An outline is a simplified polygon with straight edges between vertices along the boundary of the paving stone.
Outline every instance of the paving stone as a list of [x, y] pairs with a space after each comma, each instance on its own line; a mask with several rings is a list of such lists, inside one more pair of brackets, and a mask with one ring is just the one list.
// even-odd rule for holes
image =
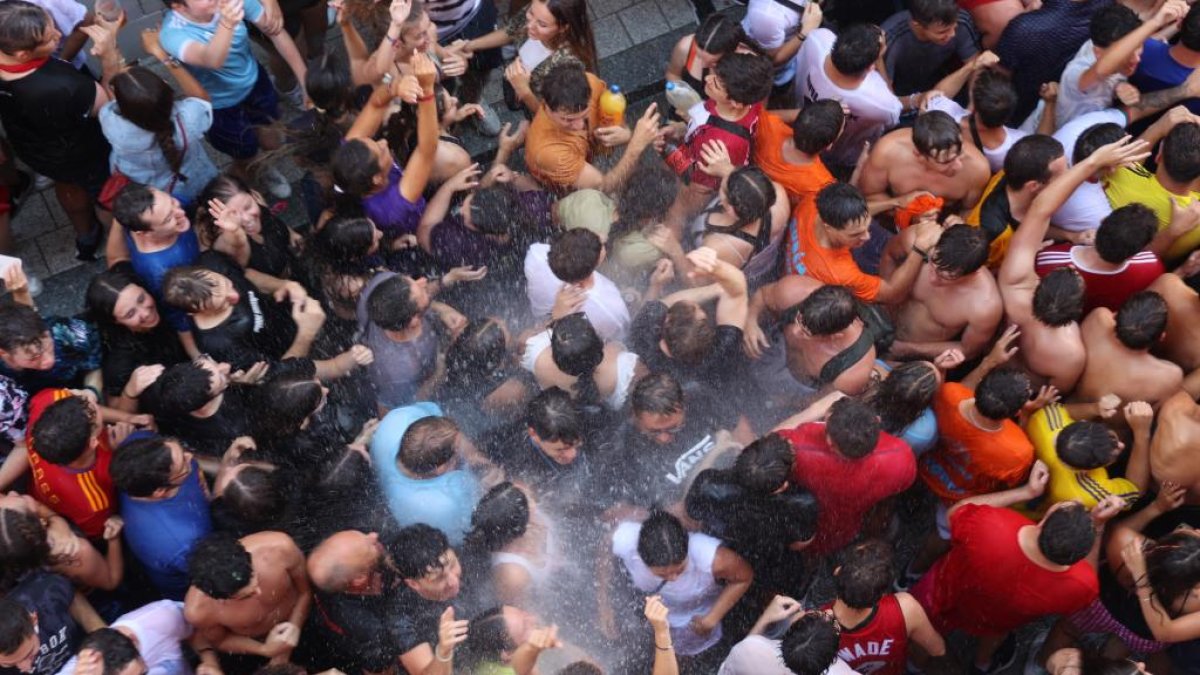
[[51, 275], [35, 239], [27, 239], [15, 243], [13, 255], [21, 259], [25, 271], [44, 280]]
[[[640, 3], [622, 11], [618, 14], [630, 38], [633, 45], [640, 45], [670, 31], [671, 27], [659, 9], [657, 3], [652, 0], [645, 0]], [[664, 64], [665, 55], [661, 55], [656, 60], [660, 65]]]
[[83, 264], [75, 258], [74, 235], [73, 229], [69, 227], [64, 227], [38, 237], [36, 241], [50, 274], [57, 274]]
[[596, 40], [598, 56], [601, 60], [630, 48], [633, 44], [620, 20], [616, 15], [602, 17], [593, 24], [593, 32]]
[[17, 242], [31, 239], [67, 225], [66, 221], [58, 222], [54, 214], [47, 205], [47, 199], [58, 203], [51, 189], [41, 193], [35, 193], [25, 199], [17, 216], [10, 222], [14, 238]]
[[[603, 18], [616, 13], [628, 7], [633, 4], [635, 0], [592, 0], [589, 4], [589, 8], [593, 9], [597, 18]], [[602, 43], [599, 33], [595, 33], [598, 44]]]
[[661, 11], [672, 29], [698, 24], [695, 11], [691, 3], [686, 0], [658, 0], [658, 4]]

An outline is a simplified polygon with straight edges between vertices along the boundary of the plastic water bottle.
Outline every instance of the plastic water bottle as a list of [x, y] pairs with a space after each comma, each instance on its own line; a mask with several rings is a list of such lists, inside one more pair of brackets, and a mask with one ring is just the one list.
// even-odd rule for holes
[[702, 97], [687, 84], [683, 82], [678, 82], [667, 80], [665, 87], [665, 92], [667, 100], [679, 116], [685, 119], [688, 117], [688, 112], [693, 106], [701, 101]]
[[95, 12], [108, 22], [115, 22], [119, 20], [123, 12], [123, 10], [119, 0], [97, 0], [94, 6]]
[[600, 110], [599, 127], [622, 126], [624, 122], [624, 114], [626, 107], [626, 99], [618, 85], [613, 85], [601, 95], [599, 102]]

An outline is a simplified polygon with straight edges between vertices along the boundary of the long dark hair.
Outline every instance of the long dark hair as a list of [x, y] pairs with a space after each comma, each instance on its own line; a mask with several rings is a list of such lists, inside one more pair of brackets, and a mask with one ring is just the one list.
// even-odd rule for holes
[[172, 171], [183, 182], [188, 178], [180, 173], [183, 157], [182, 150], [175, 144], [174, 137], [176, 127], [174, 111], [175, 91], [161, 78], [148, 69], [140, 66], [132, 66], [112, 79], [111, 86], [122, 117], [139, 127], [154, 134], [155, 141]]
[[14, 509], [0, 509], [0, 593], [8, 593], [27, 572], [45, 566], [54, 564], [47, 539], [47, 533], [39, 518], [35, 515]]
[[913, 361], [896, 366], [880, 384], [869, 403], [880, 417], [881, 428], [888, 433], [895, 434], [899, 433], [916, 420], [930, 404], [939, 386], [937, 375], [929, 363], [924, 361]]
[[594, 37], [585, 0], [546, 0], [547, 7], [564, 33], [564, 39], [571, 53], [581, 60], [589, 72], [597, 73], [598, 61]]
[[118, 327], [114, 315], [116, 302], [120, 293], [128, 286], [135, 285], [144, 288], [128, 262], [121, 262], [92, 278], [85, 293], [85, 304], [88, 318], [102, 327]]
[[586, 315], [581, 312], [566, 316], [554, 322], [551, 329], [551, 353], [554, 364], [564, 373], [577, 378], [573, 388], [575, 397], [581, 406], [602, 406], [603, 402], [595, 378], [595, 371], [604, 360], [604, 342], [598, 335]]
[[208, 202], [213, 199], [217, 199], [228, 205], [229, 200], [240, 194], [245, 194], [260, 202], [260, 221], [265, 222], [267, 218], [271, 217], [267, 208], [261, 204], [261, 196], [255, 191], [242, 179], [228, 172], [217, 175], [207, 184], [196, 201], [198, 206], [194, 220], [194, 223], [202, 241], [209, 245], [216, 240], [219, 234], [219, 230], [208, 209]]
[[481, 399], [491, 393], [496, 383], [507, 377], [509, 356], [505, 333], [497, 318], [472, 319], [447, 351], [445, 389], [454, 397], [472, 396]]
[[1178, 599], [1187, 595], [1200, 581], [1200, 537], [1192, 532], [1176, 531], [1165, 535], [1148, 547], [1145, 553], [1146, 573], [1155, 596], [1162, 605], [1164, 610], [1171, 614], [1171, 608]]
[[276, 440], [299, 434], [305, 421], [311, 417], [319, 405], [323, 395], [321, 383], [312, 378], [297, 374], [285, 374], [272, 378], [258, 387], [256, 392], [259, 404], [257, 408], [259, 414], [254, 416], [255, 437]]
[[759, 225], [754, 245], [756, 251], [764, 248], [770, 240], [773, 227], [771, 212], [776, 200], [775, 186], [762, 170], [754, 166], [746, 166], [736, 170], [729, 176], [725, 187], [727, 200], [736, 215], [736, 222], [728, 227], [709, 226], [708, 231], [725, 234], [731, 234], [757, 221]]
[[464, 539], [468, 546], [491, 553], [497, 552], [508, 544], [524, 535], [527, 529], [530, 517], [530, 506], [527, 495], [512, 483], [507, 481], [495, 486], [481, 498], [471, 517], [471, 529]]

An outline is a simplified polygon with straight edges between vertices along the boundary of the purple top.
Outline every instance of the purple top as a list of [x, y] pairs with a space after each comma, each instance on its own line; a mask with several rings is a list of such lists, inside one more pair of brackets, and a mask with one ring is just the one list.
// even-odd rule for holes
[[427, 202], [423, 196], [415, 203], [409, 201], [400, 194], [399, 185], [403, 174], [401, 168], [394, 162], [389, 173], [387, 186], [381, 191], [363, 198], [362, 203], [366, 214], [385, 235], [393, 237], [405, 234], [415, 234]]

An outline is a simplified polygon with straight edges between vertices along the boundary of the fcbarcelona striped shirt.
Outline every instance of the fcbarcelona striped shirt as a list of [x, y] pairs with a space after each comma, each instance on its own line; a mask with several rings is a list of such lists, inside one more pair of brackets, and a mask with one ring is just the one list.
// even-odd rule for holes
[[[109, 471], [112, 455], [106, 432], [99, 435], [95, 458], [90, 467], [77, 469], [48, 462], [37, 453], [32, 440], [32, 434], [27, 435], [28, 453], [32, 476], [30, 492], [38, 500], [76, 525], [89, 539], [102, 536], [105, 520], [114, 513], [115, 490]], [[28, 429], [32, 430], [36, 422], [50, 405], [74, 394], [66, 389], [44, 389], [31, 399]]]
[[1112, 271], [1091, 269], [1081, 262], [1079, 253], [1085, 246], [1062, 243], [1047, 247], [1039, 252], [1036, 258], [1035, 269], [1039, 277], [1044, 277], [1054, 270], [1063, 267], [1070, 267], [1077, 270], [1085, 282], [1084, 314], [1097, 307], [1105, 307], [1116, 312], [1128, 297], [1147, 288], [1150, 284], [1165, 272], [1165, 266], [1154, 253], [1147, 251], [1139, 252]]

